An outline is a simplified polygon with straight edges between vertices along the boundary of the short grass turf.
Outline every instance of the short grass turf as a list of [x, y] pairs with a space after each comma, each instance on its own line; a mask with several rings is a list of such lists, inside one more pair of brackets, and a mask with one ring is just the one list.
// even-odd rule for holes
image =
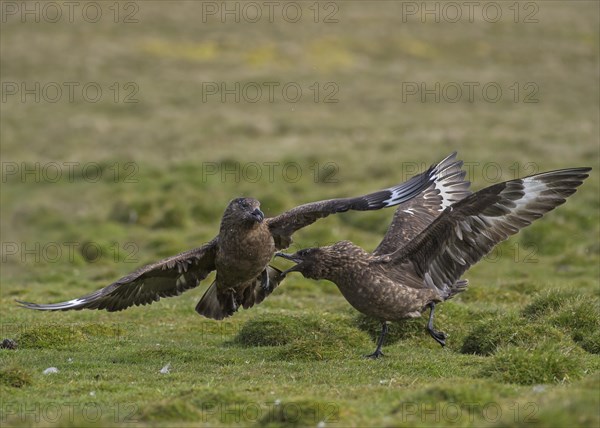
[[[600, 392], [598, 109], [598, 6], [597, 2], [523, 2], [515, 24], [513, 2], [501, 3], [504, 18], [493, 24], [475, 15], [475, 22], [403, 21], [402, 2], [321, 2], [321, 19], [337, 7], [337, 23], [314, 23], [312, 3], [302, 3], [305, 20], [247, 23], [202, 22], [202, 2], [138, 2], [137, 24], [113, 23], [112, 2], [102, 3], [105, 19], [94, 25], [77, 18], [74, 23], [25, 22], [11, 16], [0, 28], [2, 82], [99, 82], [107, 95], [96, 104], [82, 100], [34, 103], [13, 95], [1, 103], [0, 131], [3, 168], [1, 200], [2, 263], [0, 301], [2, 336], [17, 341], [18, 350], [0, 349], [1, 426], [533, 426], [599, 426]], [[291, 276], [264, 303], [220, 323], [198, 317], [193, 308], [212, 278], [182, 296], [118, 313], [94, 312], [42, 313], [17, 309], [14, 299], [54, 303], [89, 293], [144, 264], [204, 243], [214, 236], [225, 204], [237, 195], [257, 196], [268, 216], [311, 200], [364, 193], [393, 184], [456, 149], [465, 161], [474, 188], [539, 171], [575, 166], [595, 166], [590, 178], [566, 204], [499, 247], [468, 273], [469, 290], [436, 308], [436, 327], [449, 335], [443, 350], [425, 331], [426, 317], [391, 324], [384, 358], [374, 361], [362, 358], [374, 350], [380, 326], [351, 309], [332, 283]], [[377, 247], [393, 211], [350, 213], [325, 219], [297, 234], [293, 249], [349, 239], [369, 250]], [[251, 103], [202, 99], [202, 82], [297, 82], [309, 96], [294, 104], [281, 99]], [[499, 102], [402, 99], [402, 83], [497, 82], [507, 95]], [[109, 85], [136, 82], [137, 104], [114, 103]], [[336, 83], [338, 103], [314, 102], [313, 83]], [[527, 82], [537, 84], [536, 103], [522, 103]], [[57, 162], [64, 174], [58, 181], [42, 166]], [[8, 165], [39, 173], [9, 174]], [[517, 102], [510, 88], [516, 81], [521, 89]], [[71, 177], [66, 162], [80, 162]], [[522, 22], [533, 11], [538, 23]], [[258, 180], [252, 163], [263, 168]], [[80, 168], [92, 163], [87, 175]]]

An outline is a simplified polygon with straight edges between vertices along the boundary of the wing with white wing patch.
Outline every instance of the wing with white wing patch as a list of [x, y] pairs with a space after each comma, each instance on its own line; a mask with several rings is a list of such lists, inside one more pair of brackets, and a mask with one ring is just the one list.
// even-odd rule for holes
[[448, 208], [428, 227], [414, 239], [391, 255], [381, 256], [381, 262], [386, 264], [386, 268], [405, 272], [406, 276], [414, 279], [413, 284], [405, 284], [416, 288], [435, 287], [445, 299], [451, 295], [453, 286], [468, 268], [477, 262], [495, 246], [564, 202], [588, 176], [589, 168], [572, 168], [548, 172], [494, 185], [477, 192]]
[[399, 205], [395, 213], [392, 221], [382, 241], [373, 253], [379, 255], [392, 253], [415, 237], [438, 217], [437, 216], [446, 208], [471, 194], [469, 190], [470, 182], [464, 180], [466, 173], [462, 168], [463, 162], [456, 159], [456, 153], [453, 153], [437, 165], [438, 172], [435, 180], [429, 187], [416, 197]]

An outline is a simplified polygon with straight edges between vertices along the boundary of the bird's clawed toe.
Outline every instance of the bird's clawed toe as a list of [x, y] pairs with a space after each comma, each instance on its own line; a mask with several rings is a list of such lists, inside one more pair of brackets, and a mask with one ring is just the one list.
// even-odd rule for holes
[[385, 355], [384, 354], [380, 349], [377, 350], [371, 354], [368, 354], [364, 356], [365, 358], [372, 359], [377, 359]]
[[436, 340], [443, 348], [446, 344], [445, 341], [447, 337], [447, 335], [443, 332], [435, 330], [430, 330], [429, 332], [433, 339]]

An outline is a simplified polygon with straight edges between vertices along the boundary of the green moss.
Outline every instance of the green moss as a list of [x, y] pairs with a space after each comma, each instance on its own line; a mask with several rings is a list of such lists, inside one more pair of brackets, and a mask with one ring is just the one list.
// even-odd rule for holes
[[484, 369], [483, 374], [501, 382], [528, 385], [550, 383], [561, 383], [578, 379], [584, 375], [584, 365], [580, 350], [575, 347], [569, 347], [562, 344], [547, 344], [531, 349], [526, 349], [515, 346], [509, 346], [499, 349]]

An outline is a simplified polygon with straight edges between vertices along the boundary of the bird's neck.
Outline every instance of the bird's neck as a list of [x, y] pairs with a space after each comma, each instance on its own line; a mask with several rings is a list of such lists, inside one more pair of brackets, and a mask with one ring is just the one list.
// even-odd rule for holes
[[220, 225], [220, 235], [236, 235], [240, 233], [248, 232], [260, 229], [263, 224], [255, 221], [249, 220], [241, 220], [237, 218], [229, 218], [224, 216]]
[[356, 276], [360, 276], [365, 269], [368, 268], [368, 255], [359, 247], [353, 245], [349, 245], [341, 251], [332, 251], [324, 257], [321, 264], [324, 268], [320, 273], [322, 279], [326, 279], [338, 284], [338, 287], [349, 281], [353, 281]]
[[220, 229], [219, 238], [221, 243], [220, 247], [230, 247], [234, 248], [243, 247], [256, 247], [256, 246], [268, 248], [272, 247], [272, 237], [269, 230], [264, 223], [248, 222], [238, 222], [234, 224], [230, 224], [223, 222]]

